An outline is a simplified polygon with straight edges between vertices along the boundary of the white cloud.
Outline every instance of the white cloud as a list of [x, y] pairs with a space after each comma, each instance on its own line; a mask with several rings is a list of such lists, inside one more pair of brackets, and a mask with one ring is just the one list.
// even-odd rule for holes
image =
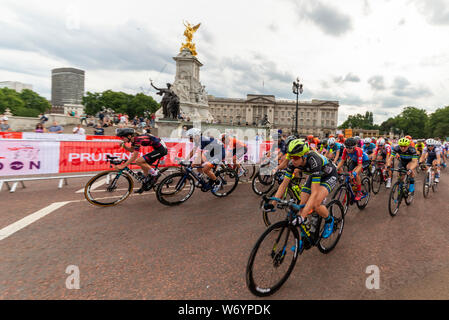
[[[375, 112], [375, 121], [385, 120], [406, 105], [413, 105], [431, 110], [448, 104], [449, 42], [445, 41], [449, 26], [445, 22], [449, 6], [439, 0], [427, 8], [422, 0], [373, 0], [321, 1], [263, 0], [257, 2], [232, 0], [224, 2], [201, 0], [193, 2], [174, 0], [169, 2], [129, 1], [59, 1], [3, 0], [0, 15], [0, 81], [13, 80], [31, 83], [39, 93], [50, 99], [51, 69], [64, 66], [77, 67], [86, 70], [86, 91], [119, 90], [127, 92], [139, 92], [141, 87], [147, 90], [149, 76], [160, 86], [173, 81], [175, 66], [173, 59], [184, 40], [182, 23], [184, 19], [202, 25], [194, 37], [200, 61], [204, 64], [200, 78], [209, 93], [219, 96], [240, 98], [249, 93], [275, 94], [277, 98], [295, 99], [291, 89], [291, 81], [299, 75], [304, 84], [304, 93], [300, 100], [320, 99], [339, 100], [341, 105], [339, 119], [340, 124], [351, 113]], [[397, 87], [397, 79], [404, 79], [402, 88]]]

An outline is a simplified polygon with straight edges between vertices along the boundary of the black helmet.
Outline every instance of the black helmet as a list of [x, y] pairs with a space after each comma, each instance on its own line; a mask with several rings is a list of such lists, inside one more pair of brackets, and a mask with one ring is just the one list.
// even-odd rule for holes
[[348, 147], [352, 147], [356, 146], [356, 139], [352, 138], [349, 138], [345, 140], [345, 146]]
[[322, 144], [325, 145], [329, 144], [328, 143], [328, 139], [326, 138], [325, 138], [322, 140]]
[[121, 137], [125, 137], [129, 135], [133, 135], [135, 131], [131, 128], [121, 128], [116, 130], [116, 136]]

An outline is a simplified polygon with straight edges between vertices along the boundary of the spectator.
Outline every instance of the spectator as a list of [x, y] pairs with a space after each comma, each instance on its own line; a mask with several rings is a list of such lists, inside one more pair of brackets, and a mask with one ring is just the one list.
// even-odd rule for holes
[[151, 127], [153, 127], [154, 129], [155, 125], [155, 117], [156, 119], [155, 113], [152, 113], [150, 117], [150, 123]]
[[103, 112], [100, 112], [98, 116], [100, 121], [102, 122], [106, 121], [104, 120], [105, 116]]
[[12, 131], [8, 123], [8, 118], [7, 116], [3, 116], [2, 121], [2, 123], [0, 125], [0, 132], [7, 132]]
[[120, 122], [121, 124], [126, 125], [127, 125], [127, 119], [125, 114], [123, 114], [123, 116], [122, 114], [120, 118], [119, 116]]
[[80, 124], [78, 124], [73, 130], [73, 134], [84, 135], [85, 135], [85, 129], [81, 127], [83, 126]]
[[94, 128], [94, 135], [104, 135], [104, 130], [101, 125], [102, 124], [98, 123], [97, 124]]
[[48, 130], [49, 133], [63, 133], [63, 129], [64, 130], [62, 126], [58, 125], [56, 121], [54, 121], [52, 126], [49, 127]]
[[45, 128], [42, 123], [38, 123], [36, 126], [35, 131], [37, 133], [45, 133], [47, 132]]
[[87, 126], [87, 114], [84, 112], [83, 112], [80, 117], [80, 124], [83, 124], [83, 120]]
[[187, 126], [183, 125], [185, 126], [182, 127], [181, 138], [187, 138], [187, 137], [186, 133], [188, 129], [187, 130]]
[[142, 129], [146, 127], [146, 122], [144, 117], [142, 116], [140, 117], [139, 118], [139, 125], [141, 129], [142, 127]]
[[39, 117], [40, 123], [44, 125], [45, 125], [45, 121], [46, 122], [49, 120], [47, 116], [44, 114], [40, 114]]

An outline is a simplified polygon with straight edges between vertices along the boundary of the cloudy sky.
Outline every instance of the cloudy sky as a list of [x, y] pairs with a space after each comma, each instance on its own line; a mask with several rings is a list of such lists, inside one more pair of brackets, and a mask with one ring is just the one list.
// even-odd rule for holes
[[204, 65], [201, 70], [201, 80], [209, 94], [221, 97], [245, 98], [248, 93], [274, 94], [279, 99], [296, 99], [291, 90], [292, 81], [299, 76], [305, 87], [300, 100], [322, 99], [340, 101], [339, 125], [348, 115], [373, 110], [377, 124], [400, 112], [404, 106], [416, 106], [431, 111], [449, 104], [449, 0], [349, 0], [341, 1], [305, 0], [212, 1], [208, 0], [134, 1], [97, 0], [57, 1], [0, 0], [0, 81], [19, 81], [32, 84], [35, 91], [49, 99], [51, 91], [51, 69], [61, 67], [77, 67], [86, 71], [86, 91], [96, 92], [109, 89], [131, 93], [144, 92], [160, 100], [150, 88], [148, 79], [152, 78], [160, 86], [174, 80], [175, 63], [172, 57], [177, 55], [183, 40], [183, 20], [202, 24], [194, 37], [199, 59]]

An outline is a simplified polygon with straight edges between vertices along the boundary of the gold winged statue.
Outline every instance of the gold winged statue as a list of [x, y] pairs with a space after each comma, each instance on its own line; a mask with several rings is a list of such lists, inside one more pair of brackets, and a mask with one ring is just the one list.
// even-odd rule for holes
[[180, 52], [185, 48], [189, 49], [192, 55], [195, 56], [197, 55], [195, 45], [192, 41], [193, 39], [193, 35], [197, 30], [200, 27], [201, 23], [197, 24], [196, 26], [192, 26], [189, 22], [183, 22], [186, 28], [184, 32], [184, 36], [186, 37], [186, 43], [182, 43], [182, 45], [180, 49]]

